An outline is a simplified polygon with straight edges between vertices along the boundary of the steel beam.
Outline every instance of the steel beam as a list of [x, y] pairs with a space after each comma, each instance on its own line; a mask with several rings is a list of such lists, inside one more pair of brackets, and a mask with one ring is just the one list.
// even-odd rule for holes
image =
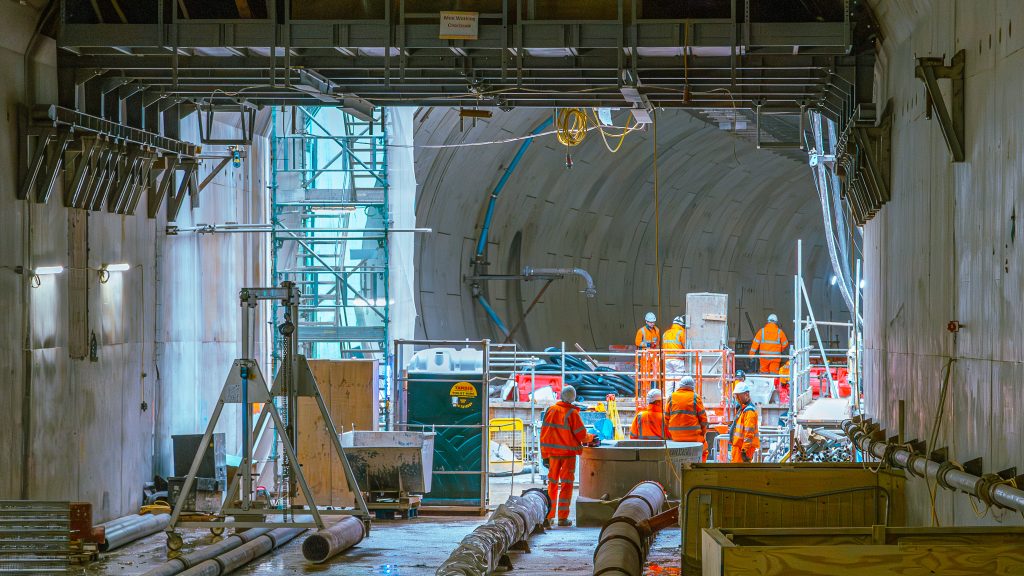
[[146, 147], [163, 152], [176, 154], [182, 157], [196, 157], [200, 148], [195, 144], [164, 137], [160, 135], [66, 108], [54, 105], [36, 107], [32, 114], [32, 121], [39, 123], [49, 123], [55, 126], [64, 126], [76, 132], [99, 134], [114, 140]]
[[[963, 162], [965, 158], [965, 100], [964, 96], [965, 76], [965, 51], [962, 49], [953, 56], [949, 66], [945, 65], [943, 57], [919, 57], [915, 69], [915, 76], [924, 82], [926, 90], [926, 117], [930, 119], [933, 110], [937, 112], [939, 125], [954, 162]], [[947, 105], [938, 84], [938, 78], [950, 79], [952, 83], [950, 108]]]

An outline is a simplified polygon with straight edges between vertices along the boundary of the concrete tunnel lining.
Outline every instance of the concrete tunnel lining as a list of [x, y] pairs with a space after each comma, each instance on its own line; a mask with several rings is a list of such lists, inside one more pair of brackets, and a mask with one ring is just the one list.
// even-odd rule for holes
[[[658, 130], [663, 326], [684, 307], [686, 292], [722, 292], [730, 294], [730, 335], [750, 339], [750, 331], [737, 309], [741, 292], [743, 309], [758, 329], [769, 312], [778, 313], [787, 332], [792, 330], [792, 275], [796, 270], [796, 240], [804, 240], [805, 279], [820, 318], [847, 319], [839, 294], [828, 289], [831, 275], [820, 206], [807, 164], [755, 147], [752, 143], [720, 130], [684, 111], [660, 110]], [[566, 149], [551, 136], [540, 136], [527, 150], [499, 196], [486, 248], [490, 274], [519, 273], [507, 266], [582, 267], [593, 274], [599, 295], [592, 300], [579, 293], [583, 283], [572, 277], [555, 282], [526, 321], [518, 340], [535, 350], [563, 340], [599, 350], [615, 343], [630, 343], [644, 312], [656, 308], [652, 152], [651, 130], [629, 134], [619, 153], [611, 156], [595, 131], [571, 151], [575, 168], [565, 169]], [[490, 193], [518, 150], [519, 142], [485, 146], [417, 149], [417, 226], [433, 228], [434, 233], [417, 239], [416, 260], [419, 318], [416, 335], [434, 339], [497, 338], [501, 336], [474, 301], [466, 281]], [[548, 110], [494, 111], [494, 117], [459, 131], [458, 109], [424, 108], [416, 112], [416, 146], [502, 140], [528, 134], [544, 120]], [[488, 299], [508, 326], [514, 325], [543, 283], [490, 282], [485, 288]], [[511, 253], [517, 243], [522, 254]]]

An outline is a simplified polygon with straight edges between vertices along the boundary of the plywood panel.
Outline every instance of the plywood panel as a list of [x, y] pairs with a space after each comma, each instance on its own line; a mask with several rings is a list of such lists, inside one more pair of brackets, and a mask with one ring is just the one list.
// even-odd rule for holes
[[[903, 487], [904, 481], [902, 474], [874, 473], [858, 464], [725, 465], [685, 464], [681, 471], [681, 493], [684, 497], [684, 510], [679, 519], [683, 525], [682, 544], [686, 565], [695, 566], [700, 564], [700, 530], [710, 527], [745, 528], [762, 527], [830, 527], [869, 526], [876, 524], [902, 525], [904, 521]], [[885, 498], [880, 491], [871, 489], [857, 490], [876, 486], [893, 495], [886, 514]], [[813, 498], [803, 498], [815, 494], [821, 494]]]
[[[309, 364], [338, 434], [348, 430], [376, 430], [378, 409], [378, 366], [375, 360], [310, 360]], [[298, 402], [299, 417], [298, 436], [299, 461], [302, 465], [304, 474], [318, 506], [353, 506], [355, 496], [349, 489], [341, 464], [315, 400], [311, 398], [300, 398]]]

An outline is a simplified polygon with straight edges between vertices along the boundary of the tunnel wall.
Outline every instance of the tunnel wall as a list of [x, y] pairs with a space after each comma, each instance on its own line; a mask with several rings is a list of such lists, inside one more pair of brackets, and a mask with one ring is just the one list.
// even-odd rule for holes
[[[18, 113], [27, 102], [56, 103], [57, 78], [54, 41], [42, 37], [32, 53], [28, 91], [24, 55], [38, 12], [31, 7], [9, 2], [0, 5], [0, 159], [0, 324], [0, 403], [5, 418], [0, 430], [0, 499], [78, 500], [92, 502], [95, 523], [138, 511], [144, 483], [156, 473], [169, 474], [170, 453], [163, 448], [163, 466], [153, 452], [169, 445], [169, 433], [202, 431], [238, 346], [237, 287], [256, 278], [263, 272], [258, 246], [237, 236], [166, 236], [166, 210], [153, 220], [147, 218], [145, 198], [134, 216], [65, 209], [60, 179], [46, 204], [17, 200], [21, 140], [18, 128]], [[129, 272], [111, 274], [108, 283], [100, 283], [95, 269], [87, 271], [87, 320], [84, 328], [97, 336], [97, 361], [70, 357], [69, 332], [84, 325], [71, 319], [69, 273], [42, 277], [39, 288], [30, 288], [26, 277], [13, 272], [15, 266], [69, 265], [71, 222], [87, 221], [88, 268], [124, 261], [134, 266]], [[249, 221], [263, 214], [263, 171], [248, 163], [237, 169], [229, 167], [202, 192], [198, 209], [185, 202], [179, 223]], [[194, 140], [194, 121], [188, 120], [183, 136]], [[199, 174], [201, 181], [215, 162], [207, 160]], [[250, 154], [258, 161], [262, 153], [258, 147]], [[165, 436], [155, 443], [155, 432]]]
[[[886, 35], [876, 76], [880, 100], [894, 99], [892, 201], [865, 227], [865, 344], [867, 409], [894, 433], [898, 429], [900, 404], [904, 404], [904, 437], [928, 440], [932, 432], [946, 365], [954, 357], [947, 399], [935, 447], [948, 446], [951, 459], [962, 462], [982, 456], [986, 473], [1024, 464], [1021, 424], [1024, 413], [1024, 331], [1021, 327], [1024, 316], [1024, 258], [1019, 244], [1024, 204], [1021, 185], [1024, 174], [1024, 102], [1021, 98], [1024, 72], [1024, 3], [1013, 1], [887, 1], [872, 2]], [[925, 85], [914, 76], [914, 57], [951, 55], [966, 49], [966, 162], [953, 163], [936, 119], [925, 119]], [[991, 513], [979, 518], [967, 497], [939, 490], [934, 506], [941, 524], [1021, 523], [1020, 515]], [[924, 482], [908, 478], [909, 522], [930, 525], [932, 505]], [[957, 334], [946, 329], [951, 319], [965, 325]], [[948, 82], [940, 80], [948, 100]], [[975, 503], [980, 514], [985, 505]]]
[[[683, 313], [686, 292], [724, 292], [730, 294], [729, 333], [746, 341], [753, 337], [744, 317], [747, 312], [758, 330], [769, 312], [778, 313], [783, 329], [792, 335], [793, 275], [796, 270], [796, 240], [803, 237], [808, 289], [822, 318], [847, 319], [839, 293], [829, 287], [830, 272], [820, 208], [807, 165], [761, 150], [682, 111], [659, 111], [660, 235], [663, 310], [660, 325], [667, 328], [673, 315]], [[518, 273], [522, 266], [584, 268], [593, 275], [598, 293], [594, 300], [582, 296], [583, 282], [574, 277], [554, 282], [527, 320], [516, 341], [536, 350], [563, 341], [590, 349], [606, 349], [609, 344], [631, 344], [645, 312], [657, 308], [651, 131], [630, 134], [616, 155], [609, 154], [596, 131], [572, 151], [573, 169], [565, 169], [566, 148], [550, 136], [539, 137], [527, 150], [500, 195], [487, 246], [490, 274]], [[432, 234], [417, 236], [418, 335], [432, 339], [499, 338], [499, 334], [474, 301], [467, 281], [488, 198], [521, 143], [439, 149], [424, 147], [500, 140], [527, 135], [545, 119], [549, 110], [494, 110], [494, 117], [460, 129], [457, 109], [423, 107], [416, 114], [417, 225], [434, 229]], [[488, 282], [487, 296], [508, 327], [515, 325], [543, 282]]]

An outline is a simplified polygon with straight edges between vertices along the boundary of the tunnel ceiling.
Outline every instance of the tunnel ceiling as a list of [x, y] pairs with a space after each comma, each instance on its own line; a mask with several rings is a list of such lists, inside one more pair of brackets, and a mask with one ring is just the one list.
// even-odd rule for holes
[[[730, 294], [730, 334], [750, 339], [746, 313], [758, 328], [769, 311], [778, 313], [785, 326], [792, 326], [793, 282], [797, 238], [803, 238], [808, 285], [820, 317], [842, 318], [840, 298], [830, 293], [826, 279], [831, 277], [820, 209], [807, 164], [754, 148], [749, 142], [681, 111], [663, 110], [658, 115], [658, 137], [663, 320], [682, 312], [685, 292], [722, 292]], [[591, 300], [580, 293], [584, 286], [575, 276], [554, 282], [515, 339], [536, 348], [564, 341], [590, 347], [629, 342], [645, 311], [657, 309], [657, 286], [654, 261], [653, 130], [630, 134], [618, 154], [610, 155], [597, 133], [589, 134], [583, 144], [570, 150], [574, 168], [566, 169], [566, 149], [551, 136], [541, 136], [527, 150], [499, 196], [486, 254], [489, 274], [517, 273], [523, 266], [584, 268], [593, 275], [599, 295]], [[457, 108], [421, 108], [416, 116], [417, 225], [435, 230], [417, 239], [418, 332], [428, 338], [499, 337], [471, 293], [472, 262], [488, 198], [521, 143], [439, 149], [423, 147], [500, 140], [527, 134], [543, 122], [548, 113], [533, 110], [495, 111], [494, 118], [460, 129]], [[485, 282], [484, 293], [507, 326], [514, 326], [543, 282]]]

